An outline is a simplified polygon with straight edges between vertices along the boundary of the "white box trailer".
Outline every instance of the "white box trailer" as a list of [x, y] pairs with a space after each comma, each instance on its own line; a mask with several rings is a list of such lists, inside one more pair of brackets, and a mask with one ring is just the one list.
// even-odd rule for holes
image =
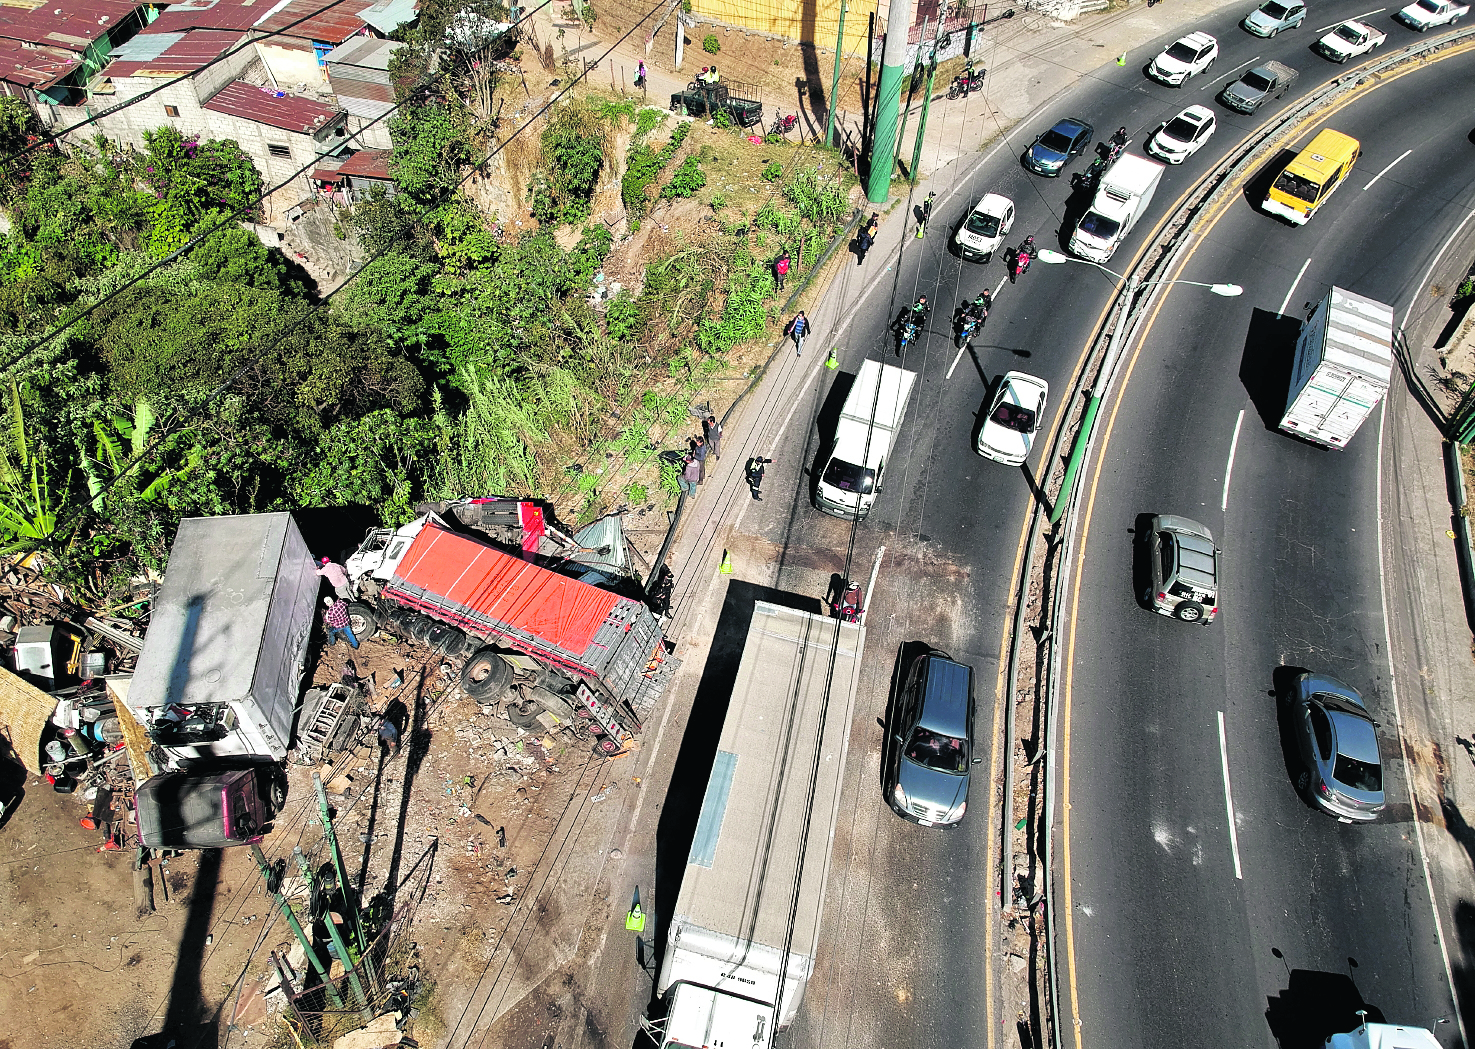
[[1334, 286], [1308, 317], [1297, 342], [1286, 410], [1279, 429], [1332, 449], [1343, 449], [1389, 389], [1393, 370], [1393, 336], [1394, 314], [1393, 307]]
[[768, 1049], [776, 1032], [792, 1023], [814, 965], [864, 639], [864, 627], [757, 601], [665, 944], [656, 991], [666, 1002], [665, 1019], [645, 1022], [648, 1031], [660, 1046]]
[[847, 396], [837, 428], [835, 440], [816, 490], [815, 502], [818, 509], [833, 516], [850, 519], [867, 517], [883, 484], [886, 466], [916, 380], [916, 372], [868, 359], [863, 364]]
[[1166, 165], [1132, 154], [1124, 153], [1103, 173], [1091, 205], [1072, 234], [1068, 250], [1082, 258], [1099, 263], [1108, 261], [1151, 204]]

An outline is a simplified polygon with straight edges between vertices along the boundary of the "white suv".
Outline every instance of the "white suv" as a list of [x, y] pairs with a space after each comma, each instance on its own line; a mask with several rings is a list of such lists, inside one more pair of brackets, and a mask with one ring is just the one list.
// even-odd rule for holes
[[1194, 32], [1178, 40], [1154, 59], [1148, 73], [1155, 79], [1169, 86], [1182, 86], [1190, 77], [1204, 72], [1210, 68], [1218, 56], [1218, 46], [1215, 38], [1205, 32]]

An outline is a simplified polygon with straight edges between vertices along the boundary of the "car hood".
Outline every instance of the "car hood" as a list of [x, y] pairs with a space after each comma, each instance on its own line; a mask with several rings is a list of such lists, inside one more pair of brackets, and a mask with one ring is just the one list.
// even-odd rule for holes
[[1404, 8], [1400, 11], [1400, 15], [1405, 19], [1421, 23], [1431, 20], [1432, 14], [1416, 4], [1412, 4]]
[[1236, 81], [1225, 89], [1225, 95], [1237, 98], [1248, 102], [1264, 97], [1267, 92], [1263, 89], [1250, 87], [1243, 81]]
[[1060, 165], [1067, 159], [1067, 154], [1046, 146], [1039, 142], [1035, 142], [1029, 149], [1029, 155], [1032, 161], [1044, 165]]
[[899, 761], [898, 782], [909, 801], [919, 801], [946, 810], [951, 810], [968, 795], [969, 775], [952, 775], [924, 767], [903, 756]]
[[1168, 134], [1164, 131], [1157, 134], [1154, 138], [1155, 147], [1161, 151], [1175, 154], [1187, 151], [1190, 147], [1190, 142], [1182, 140]]
[[1282, 24], [1282, 19], [1272, 17], [1258, 9], [1244, 19], [1244, 25], [1248, 28], [1265, 32], [1274, 29]]
[[1003, 235], [1001, 234], [989, 237], [970, 231], [964, 227], [960, 227], [956, 239], [974, 246], [982, 246], [1002, 241]]
[[1027, 457], [1033, 436], [994, 423], [989, 421], [982, 430], [980, 436], [983, 447], [1000, 456], [1017, 460]]
[[1190, 64], [1176, 59], [1165, 52], [1160, 54], [1154, 59], [1153, 66], [1159, 72], [1170, 75], [1185, 72], [1190, 69]]
[[1320, 38], [1318, 45], [1325, 50], [1332, 51], [1339, 54], [1350, 52], [1354, 46], [1351, 42], [1344, 39], [1335, 30]]

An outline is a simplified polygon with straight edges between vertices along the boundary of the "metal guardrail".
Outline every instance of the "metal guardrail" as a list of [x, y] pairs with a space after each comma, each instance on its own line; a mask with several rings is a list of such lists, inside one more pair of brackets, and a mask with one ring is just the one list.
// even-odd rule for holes
[[[1143, 251], [1118, 292], [1117, 310], [1135, 310], [1124, 327], [1123, 347], [1135, 342], [1142, 312], [1122, 294], [1135, 284], [1139, 287], [1169, 270], [1191, 243], [1192, 228], [1251, 169], [1329, 102], [1360, 88], [1380, 74], [1475, 40], [1475, 26], [1425, 42], [1420, 42], [1348, 72], [1323, 85], [1271, 123], [1267, 129], [1223, 159], [1176, 214], [1160, 222], [1153, 243]], [[1048, 969], [1051, 1040], [1055, 1049], [1062, 1049], [1054, 913], [1057, 895], [1053, 851], [1055, 816], [1055, 737], [1058, 724], [1059, 639], [1065, 589], [1074, 552], [1076, 515], [1074, 511], [1082, 479], [1077, 475], [1069, 491], [1057, 491], [1055, 502], [1065, 501], [1064, 536], [1057, 527], [1051, 534], [1045, 560], [1059, 552], [1048, 600], [1048, 626], [1038, 635], [1037, 661], [1048, 653], [1049, 667], [1036, 700], [1045, 704], [1041, 743], [1046, 761], [1043, 786], [1046, 800], [1040, 877], [1045, 889], [1045, 963]], [[1111, 314], [1097, 335], [1068, 401], [1072, 412], [1083, 411], [1093, 388], [1106, 397], [1125, 353], [1109, 353], [1108, 336]], [[1082, 433], [1080, 417], [1058, 430], [1045, 460], [1053, 469], [1040, 485], [1043, 492], [1053, 484], [1065, 440], [1086, 440], [1086, 460], [1094, 447], [1096, 427]], [[1027, 557], [1021, 571], [1009, 658], [1010, 672], [1017, 672], [1030, 581], [1035, 569]], [[1459, 512], [1462, 576], [1466, 583], [1467, 609], [1475, 622], [1475, 565], [1472, 561], [1469, 520]], [[1012, 795], [1007, 793], [1004, 823], [1005, 905], [1012, 897]], [[1039, 499], [1035, 502], [1028, 543], [1032, 551], [1045, 518]], [[1018, 673], [1010, 673], [1006, 718], [1013, 724]], [[1144, 310], [1161, 291], [1157, 288], [1141, 299]], [[1452, 454], [1453, 469], [1458, 469], [1458, 448]], [[1005, 757], [1012, 771], [1012, 745]], [[1102, 371], [1110, 356], [1111, 371]]]

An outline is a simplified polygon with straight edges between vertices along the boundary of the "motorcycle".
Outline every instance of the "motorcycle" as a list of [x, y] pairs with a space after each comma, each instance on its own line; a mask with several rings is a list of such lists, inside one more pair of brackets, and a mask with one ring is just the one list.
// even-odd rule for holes
[[1024, 274], [1028, 269], [1033, 256], [1031, 251], [1022, 247], [1016, 251], [1011, 267], [1011, 282]]
[[796, 127], [798, 123], [798, 118], [797, 114], [793, 114], [785, 115], [781, 114], [776, 117], [772, 126], [769, 131], [769, 134], [778, 135], [786, 135]]
[[860, 605], [861, 589], [859, 582], [848, 582], [840, 599], [832, 604], [832, 612], [836, 619], [851, 623], [859, 623], [865, 611]]
[[1084, 172], [1077, 172], [1072, 175], [1072, 185], [1074, 189], [1094, 192], [1108, 164], [1107, 156], [1100, 154]]
[[959, 309], [957, 325], [956, 347], [961, 348], [969, 343], [971, 339], [982, 327], [987, 316], [987, 307], [981, 307], [974, 304], [969, 304]]
[[950, 101], [961, 96], [965, 97], [974, 92], [982, 89], [986, 70], [980, 70], [973, 73], [971, 77], [965, 72], [958, 74], [953, 80], [948, 90], [947, 97]]
[[900, 339], [898, 353], [902, 353], [909, 344], [915, 341], [919, 333], [919, 327], [916, 321], [909, 317], [902, 322], [900, 330]]

